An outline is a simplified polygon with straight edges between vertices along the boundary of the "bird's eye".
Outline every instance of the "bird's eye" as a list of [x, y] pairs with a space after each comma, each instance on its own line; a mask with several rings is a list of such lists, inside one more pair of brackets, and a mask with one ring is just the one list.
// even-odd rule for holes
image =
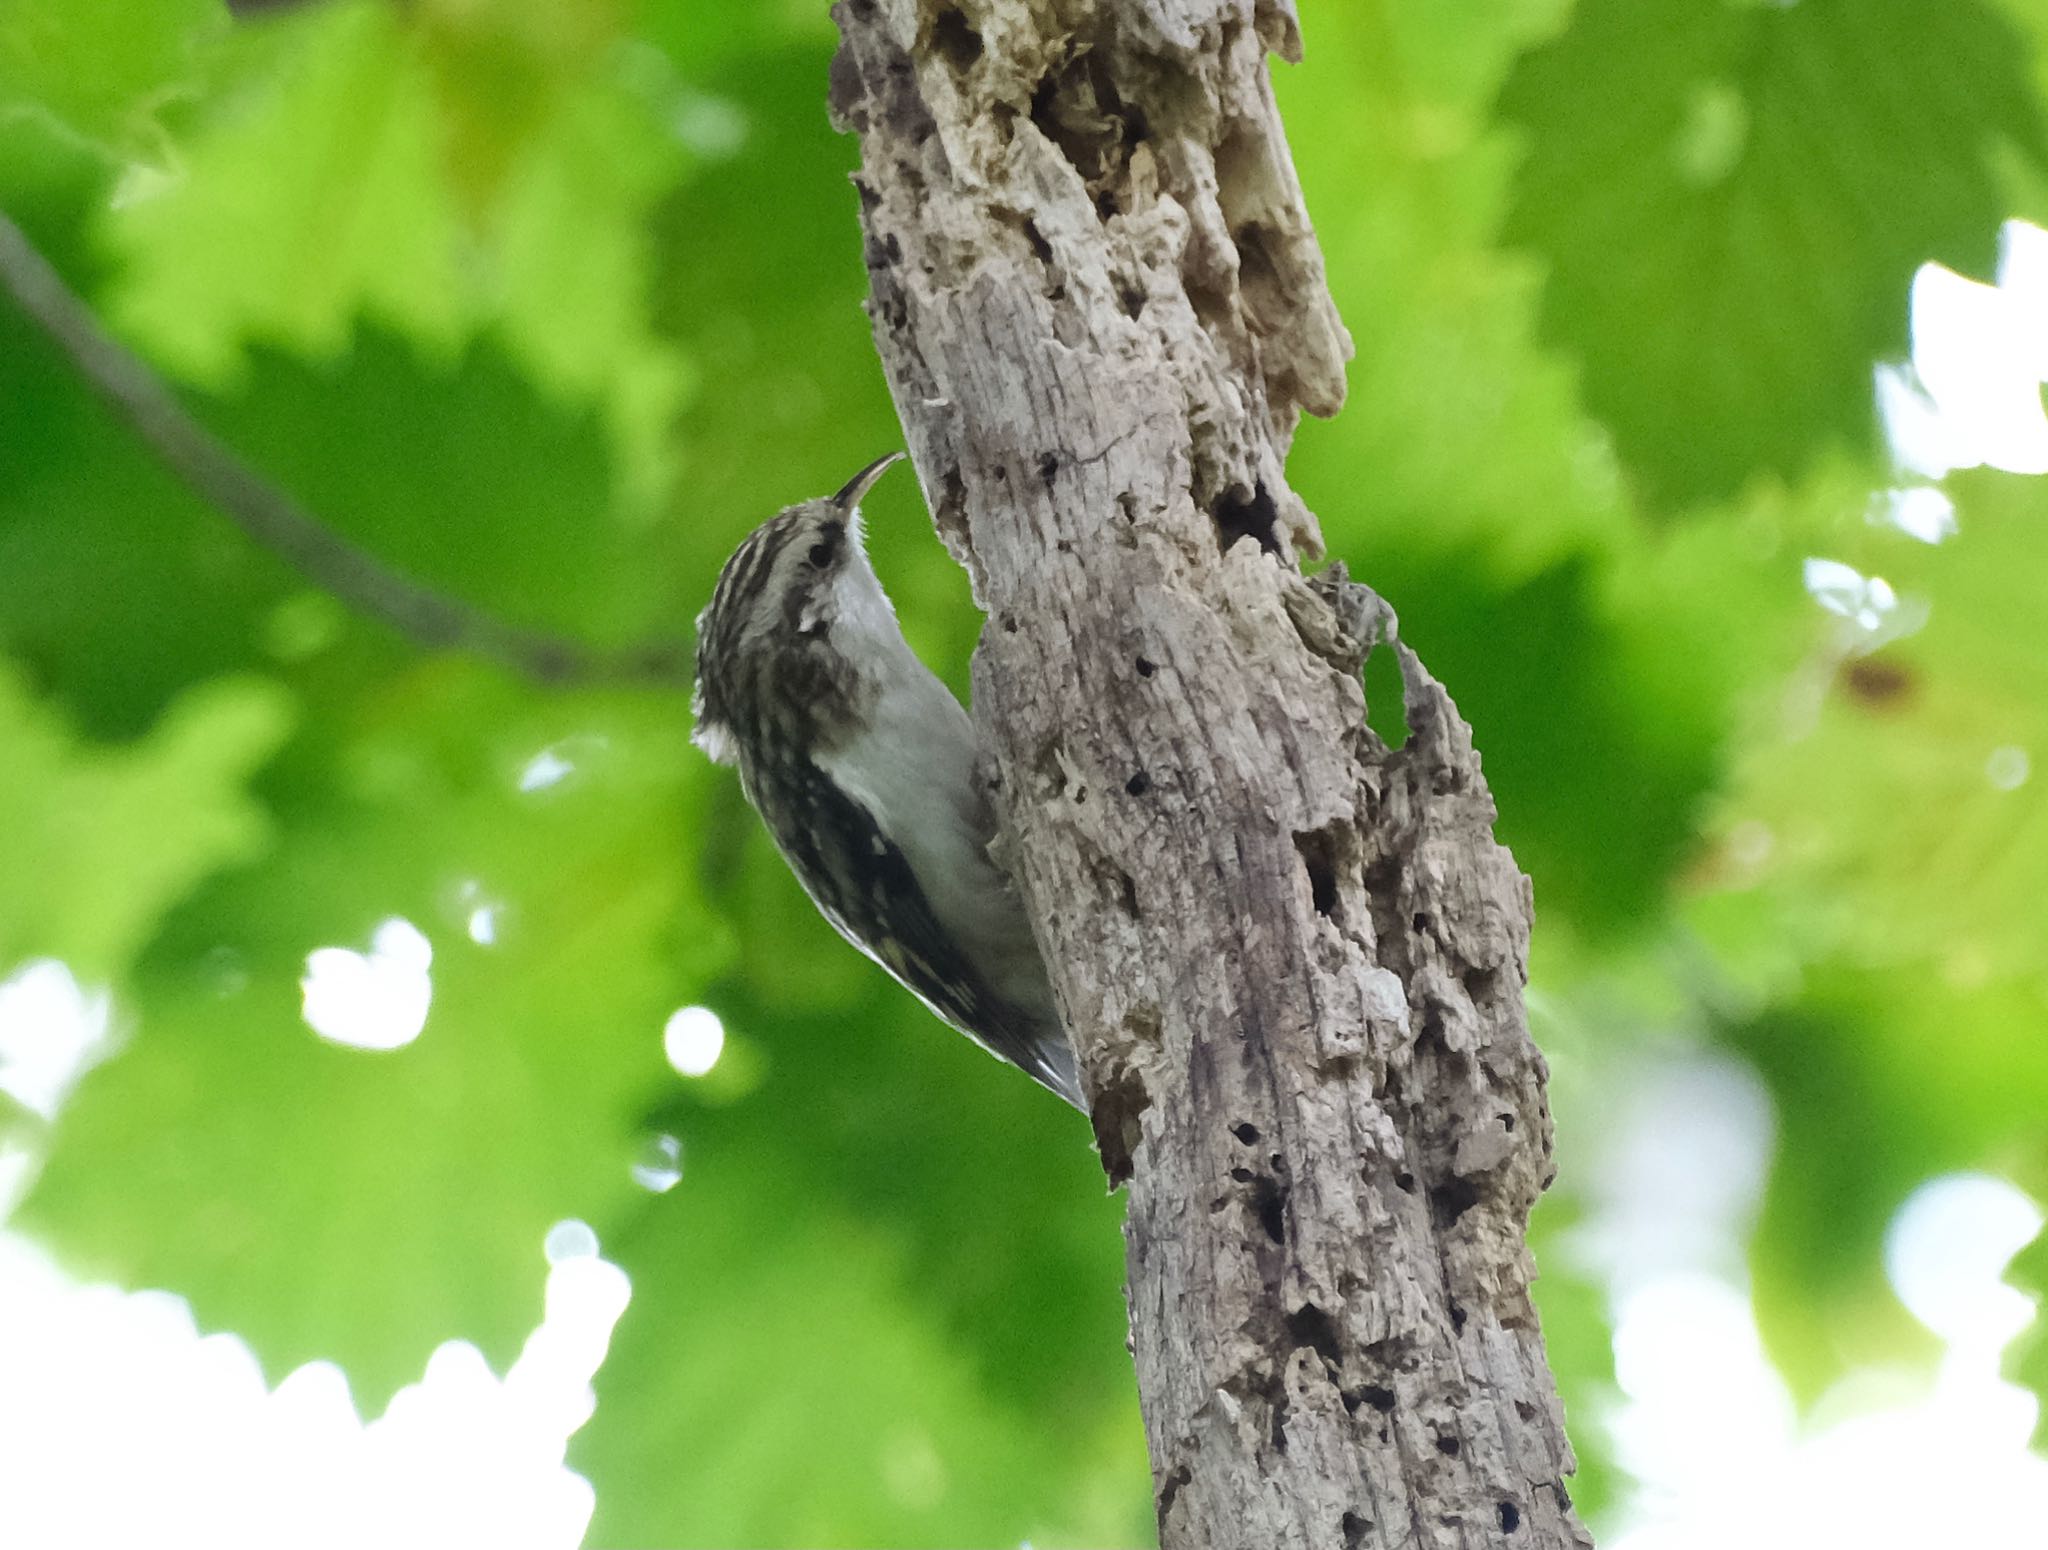
[[825, 540], [813, 544], [808, 552], [809, 563], [814, 567], [822, 568], [829, 564], [835, 553], [835, 545]]

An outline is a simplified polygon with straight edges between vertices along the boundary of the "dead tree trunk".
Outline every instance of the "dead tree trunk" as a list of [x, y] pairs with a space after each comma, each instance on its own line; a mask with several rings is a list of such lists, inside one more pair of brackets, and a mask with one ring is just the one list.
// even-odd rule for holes
[[1004, 833], [1082, 1058], [1105, 1169], [1130, 1183], [1128, 1302], [1163, 1545], [1170, 1548], [1586, 1545], [1562, 1481], [1573, 1466], [1529, 1293], [1526, 1216], [1551, 1172], [1544, 1069], [1521, 1004], [1531, 904], [1526, 881], [1490, 835], [1494, 813], [1468, 733], [1446, 694], [1400, 645], [1410, 739], [1392, 751], [1367, 728], [1359, 664], [1392, 616], [1339, 573], [1306, 582], [1297, 561], [1321, 552], [1315, 519], [1288, 487], [1283, 463], [1300, 411], [1336, 412], [1348, 353], [1269, 87], [1267, 54], [1299, 55], [1292, 0], [841, 0], [832, 108], [862, 139], [861, 197], [876, 338], [928, 500], [989, 614], [974, 679]]

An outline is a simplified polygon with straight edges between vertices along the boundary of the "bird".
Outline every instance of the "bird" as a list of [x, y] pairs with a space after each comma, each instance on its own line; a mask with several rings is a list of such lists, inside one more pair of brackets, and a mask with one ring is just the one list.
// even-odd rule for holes
[[972, 721], [957, 699], [912, 651], [866, 551], [859, 502], [902, 453], [892, 452], [866, 465], [833, 495], [790, 505], [752, 530], [728, 558], [697, 624], [692, 741], [715, 761], [736, 767], [744, 794], [807, 894], [831, 926], [955, 1028], [1081, 1110], [1086, 1107], [1076, 1061], [1055, 1003], [1049, 974], [1014, 880], [992, 859], [995, 815], [977, 772], [979, 748]]

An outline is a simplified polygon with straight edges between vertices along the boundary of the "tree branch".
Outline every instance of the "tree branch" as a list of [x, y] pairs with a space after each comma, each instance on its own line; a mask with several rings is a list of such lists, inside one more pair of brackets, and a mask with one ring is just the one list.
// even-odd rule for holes
[[191, 415], [147, 365], [113, 338], [11, 218], [0, 212], [0, 283], [101, 397], [192, 491], [319, 586], [355, 610], [381, 621], [426, 650], [462, 650], [488, 657], [545, 685], [564, 686], [610, 681], [682, 686], [689, 680], [685, 654], [676, 646], [660, 642], [611, 656], [539, 631], [510, 625], [406, 577], [331, 530], [288, 494], [258, 473]]
[[1128, 1299], [1163, 1547], [1585, 1546], [1562, 1479], [1573, 1467], [1529, 1292], [1526, 1216], [1552, 1171], [1544, 1072], [1521, 1003], [1531, 911], [1528, 885], [1490, 834], [1494, 811], [1466, 725], [1414, 655], [1399, 645], [1411, 737], [1391, 750], [1367, 726], [1359, 662], [1393, 624], [1379, 600], [1333, 571], [1307, 582], [1297, 561], [1322, 547], [1315, 519], [1286, 483], [1284, 460], [1300, 411], [1335, 412], [1350, 344], [1334, 312], [1267, 76], [1269, 52], [1300, 52], [1290, 0], [841, 0], [832, 106], [862, 140], [861, 203], [876, 341], [939, 529], [969, 569], [990, 621], [976, 658], [976, 704], [1012, 858], [1077, 1043], [1106, 1170], [1130, 1181]]

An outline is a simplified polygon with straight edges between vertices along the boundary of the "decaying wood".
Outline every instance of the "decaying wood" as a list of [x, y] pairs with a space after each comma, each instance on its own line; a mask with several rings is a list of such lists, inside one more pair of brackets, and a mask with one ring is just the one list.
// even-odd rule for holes
[[[1005, 838], [1080, 1050], [1105, 1167], [1129, 1183], [1129, 1299], [1163, 1545], [1170, 1547], [1585, 1545], [1561, 1478], [1573, 1468], [1529, 1293], [1526, 1215], [1549, 1176], [1551, 1125], [1521, 1002], [1531, 905], [1526, 881], [1490, 835], [1494, 812], [1466, 726], [1369, 593], [1332, 572], [1304, 581], [1298, 562], [1321, 551], [1316, 521], [1288, 486], [1283, 463], [1299, 413], [1337, 410], [1350, 343], [1334, 311], [1270, 89], [1268, 51], [1295, 59], [1301, 42], [1288, 0], [842, 0], [832, 107], [862, 140], [860, 190], [876, 337], [933, 513], [989, 614], [974, 681]], [[1392, 751], [1367, 727], [1359, 664], [1376, 642], [1400, 654], [1410, 738]]]

